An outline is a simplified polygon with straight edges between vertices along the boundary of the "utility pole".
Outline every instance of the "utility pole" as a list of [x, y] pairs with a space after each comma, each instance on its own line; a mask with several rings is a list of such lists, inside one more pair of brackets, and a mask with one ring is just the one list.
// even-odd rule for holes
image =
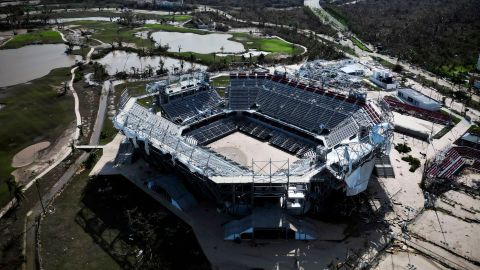
[[41, 194], [40, 193], [38, 178], [35, 182], [35, 184], [37, 191], [38, 196], [42, 207], [43, 213], [44, 215], [46, 212], [45, 207], [43, 203]]

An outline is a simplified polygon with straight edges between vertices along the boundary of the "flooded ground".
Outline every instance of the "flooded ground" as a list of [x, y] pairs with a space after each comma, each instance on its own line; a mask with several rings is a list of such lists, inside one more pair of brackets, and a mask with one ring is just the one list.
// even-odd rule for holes
[[[130, 73], [133, 71], [132, 68], [138, 69], [140, 72], [144, 70], [150, 65], [154, 70], [159, 69], [160, 58], [164, 60], [164, 68], [172, 71], [179, 70], [181, 65], [180, 60], [175, 59], [167, 57], [156, 56], [140, 57], [137, 54], [123, 51], [114, 51], [109, 53], [104, 57], [97, 61], [106, 66], [107, 71], [109, 75], [113, 75], [119, 72], [124, 71]], [[193, 67], [205, 70], [206, 68], [205, 66], [197, 64], [193, 64], [189, 62], [185, 61], [183, 70], [187, 70]]]
[[0, 87], [3, 87], [27, 82], [31, 80], [45, 76], [53, 69], [61, 67], [67, 67], [73, 65], [76, 60], [80, 60], [80, 56], [67, 55], [64, 53], [66, 48], [65, 44], [47, 44], [43, 45], [30, 45], [15, 49], [0, 50], [0, 63], [8, 63], [8, 65], [0, 65]]
[[163, 45], [168, 44], [170, 47], [169, 52], [178, 52], [180, 47], [180, 52], [192, 52], [206, 54], [208, 53], [221, 52], [223, 46], [223, 53], [237, 53], [245, 51], [245, 49], [241, 43], [229, 40], [227, 40], [233, 36], [229, 34], [216, 34], [218, 33], [202, 35], [191, 33], [167, 32], [156, 32], [151, 35], [154, 40]]

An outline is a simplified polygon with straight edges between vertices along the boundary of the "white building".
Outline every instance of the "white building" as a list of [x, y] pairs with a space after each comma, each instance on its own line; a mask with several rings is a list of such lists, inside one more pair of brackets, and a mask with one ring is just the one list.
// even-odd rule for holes
[[346, 74], [358, 76], [363, 76], [365, 73], [365, 68], [361, 65], [357, 63], [353, 63], [351, 64], [346, 65], [343, 67], [339, 69]]
[[421, 93], [409, 88], [403, 88], [398, 90], [398, 97], [400, 98], [407, 103], [416, 107], [431, 111], [436, 111], [440, 110], [441, 106], [441, 104], [434, 100], [426, 96]]
[[391, 90], [397, 88], [397, 83], [393, 80], [393, 76], [391, 74], [388, 70], [375, 70], [370, 78], [370, 82], [371, 81], [382, 88], [386, 90]]

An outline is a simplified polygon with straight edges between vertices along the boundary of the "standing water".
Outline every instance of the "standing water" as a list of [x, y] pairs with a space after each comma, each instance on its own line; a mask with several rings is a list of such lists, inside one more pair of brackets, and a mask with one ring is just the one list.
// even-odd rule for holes
[[163, 45], [167, 44], [170, 46], [169, 51], [172, 52], [178, 52], [180, 47], [180, 52], [192, 52], [205, 54], [217, 52], [222, 52], [222, 46], [225, 53], [237, 53], [245, 51], [245, 49], [241, 43], [229, 40], [227, 40], [233, 36], [229, 34], [210, 34], [202, 35], [191, 33], [167, 32], [156, 32], [151, 35], [154, 41]]
[[0, 87], [3, 87], [23, 83], [45, 76], [53, 69], [63, 67], [67, 67], [75, 64], [75, 61], [82, 58], [78, 56], [70, 55], [65, 54], [66, 46], [63, 44], [47, 44], [43, 45], [32, 45], [26, 46], [16, 49], [10, 49], [0, 50], [0, 73]]
[[[119, 72], [124, 71], [128, 73], [133, 73], [132, 67], [141, 72], [145, 70], [149, 65], [155, 70], [159, 69], [160, 59], [163, 59], [164, 65], [164, 69], [171, 71], [179, 70], [181, 65], [180, 60], [168, 57], [154, 56], [139, 57], [136, 53], [132, 53], [123, 51], [114, 51], [109, 53], [101, 59], [97, 61], [106, 66], [107, 71], [109, 75], [113, 75]], [[193, 64], [184, 60], [184, 65], [183, 69], [187, 70], [192, 68], [205, 70], [207, 68], [205, 66], [197, 64]]]

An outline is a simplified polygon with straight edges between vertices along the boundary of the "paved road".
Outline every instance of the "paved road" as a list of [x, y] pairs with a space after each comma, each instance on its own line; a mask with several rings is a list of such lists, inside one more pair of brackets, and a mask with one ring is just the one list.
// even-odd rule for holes
[[107, 104], [108, 99], [108, 95], [111, 89], [112, 85], [113, 84], [109, 81], [105, 81], [102, 88], [101, 93], [97, 115], [93, 129], [90, 139], [90, 145], [95, 145], [99, 143], [100, 136], [103, 128], [103, 124], [105, 119]]

